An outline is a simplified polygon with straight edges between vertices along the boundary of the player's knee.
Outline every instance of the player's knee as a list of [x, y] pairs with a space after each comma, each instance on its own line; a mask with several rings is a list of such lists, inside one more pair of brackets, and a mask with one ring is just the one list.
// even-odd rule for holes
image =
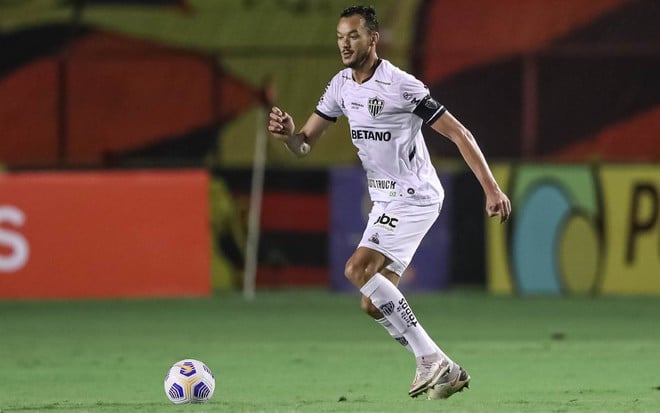
[[366, 283], [373, 274], [368, 275], [367, 269], [364, 265], [351, 259], [345, 264], [345, 269], [344, 273], [347, 279], [355, 286], [360, 287]]

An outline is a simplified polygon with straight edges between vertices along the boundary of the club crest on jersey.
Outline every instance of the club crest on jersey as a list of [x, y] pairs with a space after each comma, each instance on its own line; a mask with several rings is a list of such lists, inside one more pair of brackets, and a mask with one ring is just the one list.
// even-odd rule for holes
[[382, 111], [384, 106], [384, 100], [380, 99], [377, 97], [373, 97], [368, 100], [368, 108], [370, 115], [371, 113], [372, 118], [376, 118]]

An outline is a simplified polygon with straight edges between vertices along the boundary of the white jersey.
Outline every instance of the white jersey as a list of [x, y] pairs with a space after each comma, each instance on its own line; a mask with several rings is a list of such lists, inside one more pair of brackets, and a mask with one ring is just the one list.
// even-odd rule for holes
[[352, 142], [358, 149], [358, 155], [366, 172], [367, 182], [371, 200], [385, 202], [399, 200], [418, 205], [426, 205], [443, 202], [444, 191], [431, 161], [421, 130], [423, 121], [431, 124], [445, 112], [445, 108], [430, 97], [428, 90], [420, 80], [396, 67], [386, 60], [381, 59], [372, 77], [360, 84], [353, 80], [351, 68], [346, 68], [336, 74], [328, 85], [314, 112], [328, 120], [335, 121], [341, 115], [345, 115], [349, 120]]

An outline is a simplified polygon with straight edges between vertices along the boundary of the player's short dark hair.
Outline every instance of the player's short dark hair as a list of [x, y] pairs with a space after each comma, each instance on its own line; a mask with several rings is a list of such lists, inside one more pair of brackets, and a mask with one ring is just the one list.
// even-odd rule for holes
[[340, 16], [341, 18], [348, 17], [355, 15], [360, 15], [365, 21], [365, 25], [369, 30], [371, 32], [377, 32], [379, 29], [379, 23], [376, 16], [376, 12], [374, 8], [370, 6], [355, 5], [344, 9]]

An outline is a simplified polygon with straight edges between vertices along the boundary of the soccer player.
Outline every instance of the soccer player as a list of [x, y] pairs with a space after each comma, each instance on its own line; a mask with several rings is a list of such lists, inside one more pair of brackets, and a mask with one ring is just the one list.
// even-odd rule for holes
[[426, 393], [429, 399], [446, 398], [468, 386], [470, 378], [467, 372], [445, 354], [426, 332], [397, 286], [421, 241], [439, 214], [444, 196], [444, 191], [431, 161], [421, 130], [423, 122], [454, 142], [462, 156], [481, 184], [486, 197], [486, 211], [489, 216], [499, 216], [503, 223], [511, 212], [511, 203], [496, 182], [475, 139], [464, 126], [430, 95], [423, 83], [377, 55], [376, 48], [379, 40], [378, 21], [373, 7], [353, 6], [342, 11], [337, 27], [337, 41], [344, 69], [335, 75], [327, 86], [314, 112], [297, 133], [292, 116], [275, 106], [270, 111], [268, 129], [274, 138], [282, 141], [297, 157], [306, 155], [326, 129], [342, 115], [348, 118], [353, 141], [366, 174], [370, 196], [373, 204], [368, 223], [358, 247], [346, 263], [345, 275], [362, 293], [361, 308], [416, 356], [416, 373], [409, 391], [411, 398]]

